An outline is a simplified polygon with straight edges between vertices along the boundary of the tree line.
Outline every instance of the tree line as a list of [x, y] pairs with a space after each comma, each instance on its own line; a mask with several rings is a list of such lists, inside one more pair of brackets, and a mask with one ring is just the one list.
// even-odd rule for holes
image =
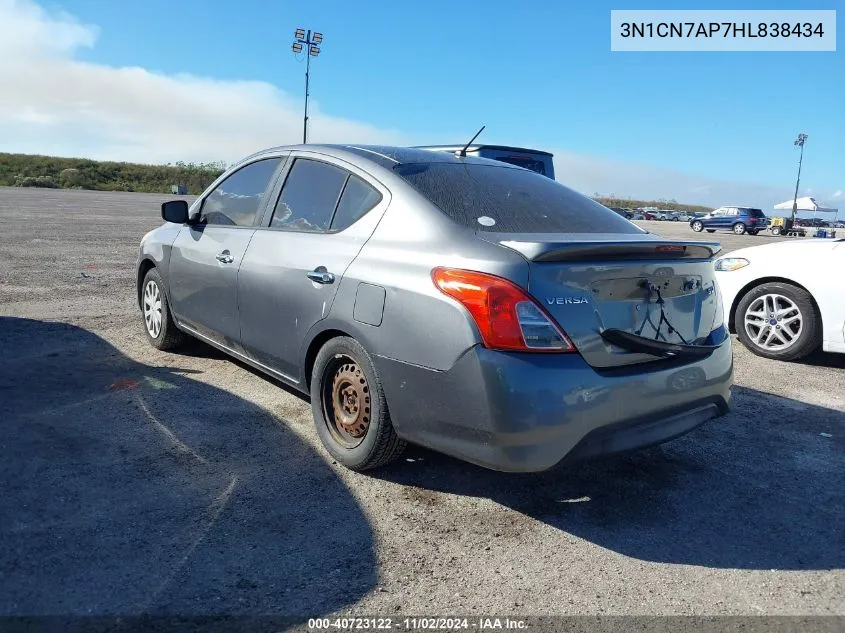
[[[68, 188], [110, 191], [128, 191], [162, 193], [170, 193], [173, 185], [184, 185], [190, 195], [198, 195], [226, 169], [224, 162], [198, 163], [179, 162], [163, 165], [153, 165], [34, 155], [0, 153], [0, 186]], [[706, 212], [712, 210], [705, 206], [681, 203], [674, 200], [637, 200], [619, 197], [612, 194], [605, 196], [595, 193], [592, 197], [605, 206], [626, 208], [653, 207], [693, 212]]]
[[619, 197], [612, 194], [606, 197], [597, 193], [592, 196], [596, 201], [608, 207], [627, 208], [634, 209], [646, 207], [654, 207], [660, 209], [683, 211], [694, 213], [704, 213], [712, 211], [712, 207], [677, 202], [675, 199], [639, 200]]
[[0, 153], [0, 186], [63, 188], [111, 191], [124, 191], [169, 193], [173, 184], [186, 186], [189, 194], [199, 194], [225, 170], [226, 166], [223, 162], [202, 163], [183, 162], [169, 163], [165, 165], [153, 165], [36, 155]]

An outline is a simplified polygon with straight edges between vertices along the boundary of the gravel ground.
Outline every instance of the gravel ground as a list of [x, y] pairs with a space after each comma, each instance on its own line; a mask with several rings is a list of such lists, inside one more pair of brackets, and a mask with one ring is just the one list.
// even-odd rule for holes
[[[145, 343], [134, 298], [134, 260], [140, 236], [159, 224], [160, 195], [0, 188], [0, 346], [0, 413], [3, 418], [0, 515], [0, 615], [283, 614], [304, 618], [340, 612], [374, 615], [427, 614], [740, 614], [845, 615], [845, 357], [822, 354], [801, 365], [762, 360], [736, 344], [735, 411], [682, 438], [653, 449], [535, 475], [501, 475], [417, 448], [391, 468], [369, 475], [351, 473], [334, 464], [317, 442], [308, 403], [277, 383], [199, 343], [180, 355], [158, 352]], [[651, 231], [670, 237], [699, 238], [684, 223], [644, 222]], [[710, 234], [728, 250], [776, 238]]]

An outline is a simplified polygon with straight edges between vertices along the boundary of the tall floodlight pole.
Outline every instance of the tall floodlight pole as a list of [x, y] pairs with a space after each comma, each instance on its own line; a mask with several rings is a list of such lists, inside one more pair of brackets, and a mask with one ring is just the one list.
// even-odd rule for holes
[[310, 58], [319, 56], [320, 50], [320, 45], [323, 40], [323, 34], [299, 28], [295, 32], [295, 39], [292, 45], [292, 50], [295, 54], [299, 54], [305, 50], [306, 56], [305, 91], [305, 100], [303, 130], [303, 143], [307, 144], [308, 110], [310, 67]]
[[798, 137], [794, 142], [794, 146], [800, 147], [800, 154], [797, 178], [792, 211], [792, 220], [794, 224], [797, 213], [797, 199], [799, 187], [801, 169], [803, 158], [803, 148], [808, 136], [804, 133], [800, 133]]

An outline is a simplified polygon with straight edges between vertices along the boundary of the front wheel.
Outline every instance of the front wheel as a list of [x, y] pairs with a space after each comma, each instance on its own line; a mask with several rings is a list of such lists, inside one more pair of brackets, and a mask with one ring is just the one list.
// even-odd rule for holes
[[702, 231], [704, 227], [702, 222], [700, 221], [696, 221], [692, 222], [691, 227], [695, 232], [700, 232]]
[[753, 353], [768, 358], [789, 361], [803, 358], [817, 350], [821, 345], [821, 329], [820, 318], [810, 294], [803, 289], [786, 283], [774, 282], [760, 285], [749, 292], [739, 301], [734, 317], [738, 338]]
[[183, 344], [187, 336], [176, 327], [169, 306], [162, 277], [156, 268], [152, 268], [147, 273], [142, 284], [141, 306], [144, 322], [144, 329], [150, 344], [160, 350], [167, 351], [174, 350]]
[[329, 453], [339, 462], [351, 470], [361, 471], [380, 467], [396, 459], [404, 450], [406, 443], [396, 435], [389, 414], [383, 388], [369, 354], [357, 340], [347, 337], [338, 337], [327, 342], [317, 355], [313, 367], [310, 390], [313, 415], [318, 436]]
[[738, 235], [742, 235], [746, 233], [747, 230], [745, 224], [739, 222], [735, 224], [734, 224], [732, 228], [733, 232]]

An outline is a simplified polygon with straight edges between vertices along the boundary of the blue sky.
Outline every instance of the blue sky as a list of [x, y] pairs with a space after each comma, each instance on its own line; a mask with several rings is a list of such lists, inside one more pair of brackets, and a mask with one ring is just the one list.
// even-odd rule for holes
[[[748, 195], [777, 196], [793, 188], [798, 154], [791, 144], [799, 132], [808, 132], [801, 191], [845, 206], [845, 46], [835, 53], [615, 53], [610, 51], [610, 9], [702, 8], [701, 3], [665, 2], [562, 3], [546, 1], [381, 2], [222, 0], [58, 0], [40, 5], [49, 17], [61, 12], [97, 33], [94, 42], [68, 48], [71, 60], [109, 68], [136, 67], [156, 76], [188, 75], [224, 82], [269, 84], [283, 95], [292, 113], [301, 106], [304, 67], [289, 50], [293, 31], [298, 25], [324, 32], [323, 52], [312, 66], [312, 97], [323, 115], [365, 126], [350, 131], [376, 130], [410, 143], [451, 142], [467, 139], [484, 123], [486, 141], [543, 147], [562, 154], [565, 166], [579, 157], [597, 169], [628, 171], [615, 193], [639, 195], [646, 191], [627, 191], [641, 174], [656, 197], [678, 195], [670, 185], [660, 191], [660, 179], [700, 179], [703, 198], [720, 189], [716, 183], [748, 183]], [[706, 8], [795, 9], [799, 3], [773, 0], [765, 2], [708, 2]], [[581, 185], [614, 188], [611, 174]], [[845, 9], [845, 5], [829, 1], [812, 7]], [[267, 138], [267, 143], [296, 142], [298, 138]], [[694, 196], [697, 190], [693, 184], [679, 195]], [[332, 138], [361, 142], [370, 138]]]

